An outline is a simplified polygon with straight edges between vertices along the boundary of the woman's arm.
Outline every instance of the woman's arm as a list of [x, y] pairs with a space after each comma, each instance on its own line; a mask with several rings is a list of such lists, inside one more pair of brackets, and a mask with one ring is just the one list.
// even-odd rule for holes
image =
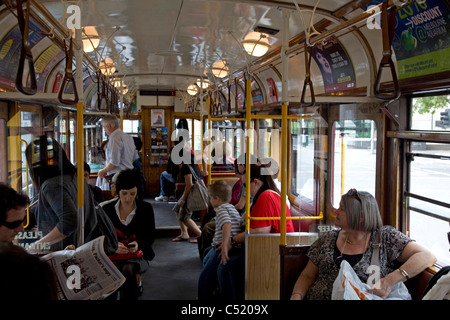
[[191, 189], [193, 185], [192, 176], [192, 174], [187, 174], [184, 176], [185, 184], [185, 188], [182, 195], [179, 200], [178, 203], [178, 204], [180, 207], [184, 206], [186, 202]]
[[291, 300], [303, 300], [306, 295], [309, 289], [316, 279], [318, 274], [318, 267], [311, 262], [309, 259], [306, 266], [300, 275], [294, 286], [294, 288], [291, 296]]
[[403, 250], [397, 261], [403, 263], [400, 268], [395, 270], [377, 282], [369, 292], [384, 298], [388, 296], [395, 284], [402, 282], [417, 275], [436, 262], [436, 257], [429, 251], [425, 248], [414, 242], [409, 242]]

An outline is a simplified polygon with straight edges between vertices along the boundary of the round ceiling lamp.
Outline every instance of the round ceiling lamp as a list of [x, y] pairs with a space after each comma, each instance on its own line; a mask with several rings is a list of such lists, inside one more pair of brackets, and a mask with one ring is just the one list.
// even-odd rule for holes
[[210, 83], [210, 81], [206, 79], [197, 79], [196, 83], [199, 88], [205, 89], [209, 87]]
[[213, 64], [212, 68], [212, 72], [215, 77], [222, 78], [226, 77], [228, 74], [228, 68], [225, 63], [224, 61], [220, 60]]
[[266, 34], [254, 31], [249, 33], [245, 36], [243, 43], [243, 46], [246, 52], [251, 55], [257, 57], [263, 56], [269, 49], [270, 47], [268, 37]]
[[84, 29], [83, 36], [82, 34], [83, 50], [86, 52], [92, 52], [99, 46], [100, 42], [100, 38], [96, 29], [94, 26], [85, 26]]
[[116, 68], [112, 59], [110, 58], [106, 58], [102, 60], [101, 60], [99, 64], [99, 68], [103, 75], [112, 75], [116, 70]]
[[196, 85], [194, 84], [192, 84], [187, 87], [187, 92], [188, 94], [193, 96], [197, 94], [198, 90]]

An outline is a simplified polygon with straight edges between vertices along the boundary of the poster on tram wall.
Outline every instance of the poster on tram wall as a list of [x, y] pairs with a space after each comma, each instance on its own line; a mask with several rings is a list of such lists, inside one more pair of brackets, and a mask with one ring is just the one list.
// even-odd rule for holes
[[[1, 40], [0, 45], [0, 86], [10, 89], [15, 89], [15, 81], [19, 64], [20, 53], [22, 36], [19, 27], [15, 27]], [[31, 50], [32, 48], [45, 37], [45, 36], [33, 30], [41, 30], [36, 25], [36, 24], [30, 21], [30, 26], [29, 41]]]
[[328, 37], [325, 42], [317, 43], [313, 48], [312, 53], [312, 57], [317, 64], [321, 72], [324, 83], [325, 93], [329, 93], [339, 91], [355, 88], [356, 85], [354, 72], [352, 64], [346, 52], [337, 39], [333, 37]]
[[[421, 76], [443, 72], [450, 70], [450, 35], [450, 4], [446, 1], [428, 0], [422, 3], [415, 2], [408, 6], [403, 8], [398, 8], [396, 16], [396, 25], [394, 39], [392, 44], [397, 61], [398, 71], [398, 78], [403, 79]], [[369, 4], [368, 7], [382, 3], [378, 0]]]

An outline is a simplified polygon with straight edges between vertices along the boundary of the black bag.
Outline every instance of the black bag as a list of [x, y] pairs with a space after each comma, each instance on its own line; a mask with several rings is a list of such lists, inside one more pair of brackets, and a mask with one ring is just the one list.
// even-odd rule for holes
[[97, 223], [94, 229], [90, 238], [85, 240], [87, 242], [92, 240], [103, 235], [105, 236], [104, 241], [104, 250], [106, 255], [110, 255], [114, 254], [118, 247], [118, 239], [117, 234], [115, 228], [113, 224], [103, 209], [100, 205], [96, 204], [95, 206], [96, 210]]

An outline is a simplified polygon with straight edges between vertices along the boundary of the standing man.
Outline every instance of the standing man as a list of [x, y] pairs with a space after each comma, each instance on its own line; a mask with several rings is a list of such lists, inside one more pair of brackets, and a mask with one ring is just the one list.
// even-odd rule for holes
[[112, 175], [122, 170], [133, 169], [133, 162], [138, 159], [138, 153], [135, 146], [133, 138], [129, 135], [123, 132], [120, 128], [119, 119], [113, 115], [106, 115], [101, 122], [104, 129], [109, 138], [106, 150], [106, 164], [104, 168], [98, 172], [98, 177], [103, 178], [108, 174]]
[[24, 231], [24, 223], [26, 216], [26, 208], [29, 203], [29, 199], [26, 195], [16, 192], [14, 189], [3, 183], [0, 183], [0, 242], [12, 242], [17, 234]]

